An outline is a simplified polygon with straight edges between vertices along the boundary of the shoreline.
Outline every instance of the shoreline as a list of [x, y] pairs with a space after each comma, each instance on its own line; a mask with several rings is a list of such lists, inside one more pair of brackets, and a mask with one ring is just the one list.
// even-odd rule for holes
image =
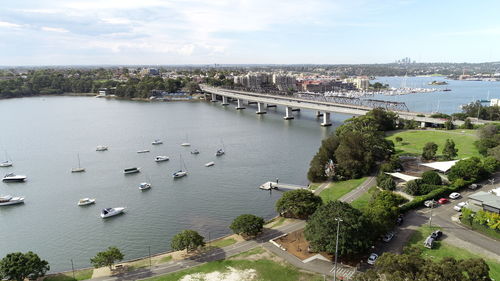
[[99, 96], [95, 93], [63, 93], [61, 94], [51, 94], [53, 95], [45, 94], [41, 94], [25, 96], [7, 97], [1, 97], [0, 95], [0, 100], [5, 100], [21, 98], [49, 97], [92, 97], [109, 99], [124, 100], [132, 101], [151, 102], [171, 102], [186, 101], [190, 102], [193, 101], [205, 101], [204, 94], [195, 94], [191, 95], [191, 98], [187, 99], [160, 99], [138, 98], [128, 98], [113, 96]]

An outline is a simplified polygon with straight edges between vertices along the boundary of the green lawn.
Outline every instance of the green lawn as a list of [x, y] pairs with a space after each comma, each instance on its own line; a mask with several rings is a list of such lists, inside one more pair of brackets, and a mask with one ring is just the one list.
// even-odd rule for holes
[[[428, 130], [406, 131], [400, 132], [389, 136], [386, 138], [394, 142], [397, 153], [401, 153], [415, 155], [421, 155], [424, 145], [428, 142], [435, 142], [438, 146], [437, 156], [441, 155], [446, 139], [452, 139], [455, 143], [455, 147], [458, 148], [458, 159], [473, 156], [480, 156], [480, 155], [477, 149], [474, 145], [474, 141], [478, 138], [467, 134], [475, 134], [475, 130], [462, 130], [458, 129], [449, 131], [443, 130]], [[400, 137], [404, 140], [401, 142], [396, 142], [395, 138]], [[462, 135], [461, 131], [466, 131]]]
[[325, 203], [330, 201], [337, 200], [344, 195], [348, 193], [357, 187], [364, 182], [364, 181], [368, 178], [364, 177], [359, 179], [354, 179], [345, 181], [335, 182], [330, 183], [328, 187], [322, 191], [319, 195], [323, 200]]
[[310, 190], [314, 190], [313, 191], [317, 189], [321, 184], [324, 184], [322, 183], [311, 183], [309, 186]]
[[218, 247], [220, 248], [232, 245], [236, 243], [237, 241], [233, 238], [230, 238], [226, 239], [218, 240], [214, 242], [210, 242], [210, 246], [214, 247]]
[[43, 280], [48, 281], [69, 281], [82, 280], [86, 280], [91, 278], [93, 273], [93, 269], [85, 269], [81, 270], [75, 271], [75, 278], [73, 278], [72, 272], [63, 273], [55, 275], [48, 276], [43, 279]]
[[[316, 281], [323, 280], [322, 276], [315, 274], [305, 273], [290, 265], [286, 264], [282, 264], [268, 259], [262, 258], [263, 259], [251, 260], [224, 260], [211, 262], [189, 269], [158, 277], [147, 279], [145, 280], [154, 281], [170, 281], [179, 280], [188, 274], [203, 273], [211, 273], [216, 271], [221, 272], [225, 272], [229, 271], [229, 267], [239, 270], [255, 269], [257, 276], [256, 280], [268, 281], [292, 281], [307, 280]], [[251, 254], [249, 255], [254, 255], [253, 250], [250, 250]]]
[[[430, 235], [430, 233], [438, 228], [434, 227], [422, 226], [415, 231], [410, 238], [408, 244], [409, 245], [417, 246], [419, 248], [423, 250], [423, 256], [434, 259], [440, 259], [446, 257], [453, 257], [457, 259], [476, 258], [482, 257], [466, 250], [451, 245], [443, 241], [436, 241], [433, 249], [424, 248], [423, 243], [426, 237]], [[500, 280], [500, 261], [485, 259], [490, 268], [490, 277], [496, 280]]]
[[372, 198], [373, 194], [373, 192], [375, 192], [377, 188], [374, 186], [364, 193], [350, 204], [355, 208], [360, 210], [367, 206], [369, 202]]
[[168, 262], [172, 260], [172, 256], [170, 255], [168, 256], [166, 256], [160, 259], [159, 262], [160, 263], [164, 263]]
[[273, 225], [270, 226], [270, 228], [273, 228], [281, 226], [285, 221], [287, 219], [283, 217], [279, 217], [279, 219], [275, 220]]

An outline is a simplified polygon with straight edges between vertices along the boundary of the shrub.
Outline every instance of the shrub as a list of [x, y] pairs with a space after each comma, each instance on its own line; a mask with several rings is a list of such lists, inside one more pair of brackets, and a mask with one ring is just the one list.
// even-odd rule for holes
[[378, 186], [380, 186], [384, 180], [389, 179], [387, 178], [391, 178], [391, 176], [387, 174], [386, 173], [381, 171], [378, 175], [376, 179], [377, 185]]
[[423, 159], [427, 160], [431, 160], [435, 157], [438, 147], [438, 145], [433, 142], [429, 142], [427, 143], [426, 143], [423, 149], [422, 156]]
[[379, 187], [385, 190], [395, 190], [396, 186], [396, 184], [392, 177], [389, 177], [385, 179], [380, 183]]
[[398, 137], [395, 138], [395, 141], [398, 142], [402, 142], [403, 140], [403, 138], [398, 136]]
[[434, 171], [427, 171], [422, 174], [422, 182], [426, 184], [433, 185], [440, 185], [442, 184], [442, 180], [438, 173]]
[[498, 168], [500, 163], [494, 157], [488, 156], [490, 157], [486, 157], [483, 161], [483, 166], [486, 172], [491, 174], [497, 171]]
[[451, 130], [455, 129], [455, 126], [451, 120], [447, 120], [444, 124], [444, 128], [447, 130]]
[[419, 189], [419, 185], [417, 181], [415, 180], [411, 180], [406, 183], [405, 191], [409, 194], [412, 195], [418, 195]]

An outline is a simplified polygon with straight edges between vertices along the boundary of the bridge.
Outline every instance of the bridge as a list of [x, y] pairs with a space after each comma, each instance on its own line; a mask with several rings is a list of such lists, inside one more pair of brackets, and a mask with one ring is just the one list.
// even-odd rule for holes
[[[266, 114], [266, 108], [280, 106], [285, 107], [285, 114], [284, 119], [289, 120], [294, 119], [293, 112], [305, 109], [316, 111], [316, 117], [322, 117], [321, 126], [331, 126], [330, 114], [334, 113], [338, 113], [350, 115], [364, 115], [369, 111], [376, 107], [381, 107], [396, 113], [403, 119], [420, 122], [421, 127], [425, 127], [434, 124], [443, 124], [448, 120], [440, 118], [425, 117], [425, 113], [409, 111], [406, 106], [402, 106], [399, 103], [369, 100], [372, 103], [360, 103], [356, 104], [341, 103], [333, 99], [323, 98], [325, 100], [318, 100], [306, 95], [295, 97], [274, 95], [221, 88], [204, 85], [200, 85], [201, 90], [206, 94], [211, 94], [211, 102], [217, 102], [220, 95], [223, 107], [229, 105], [230, 99], [236, 101], [237, 104], [236, 109], [240, 110], [245, 109], [244, 100], [249, 104], [257, 104], [257, 109], [256, 114]], [[456, 120], [452, 122], [456, 125], [462, 125], [464, 121]], [[482, 124], [482, 122], [478, 121], [472, 123]], [[395, 107], [394, 104], [399, 104]]]

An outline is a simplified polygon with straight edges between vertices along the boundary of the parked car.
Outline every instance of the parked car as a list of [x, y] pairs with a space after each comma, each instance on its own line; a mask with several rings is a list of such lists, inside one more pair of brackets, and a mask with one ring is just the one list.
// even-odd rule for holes
[[458, 203], [455, 207], [454, 205], [453, 209], [459, 212], [463, 209], [462, 208], [466, 206], [467, 204], [467, 202], [462, 202]]
[[395, 233], [391, 231], [392, 232], [389, 232], [383, 236], [382, 240], [385, 242], [389, 242], [394, 238], [395, 234]]
[[480, 184], [471, 184], [470, 186], [469, 184], [469, 189], [470, 189], [474, 190], [479, 188], [483, 186]]
[[403, 221], [404, 221], [403, 216], [404, 215], [399, 215], [397, 219], [396, 218], [396, 223], [398, 226], [402, 225]]
[[369, 257], [367, 261], [368, 264], [373, 265], [374, 265], [378, 257], [378, 255], [374, 253], [372, 253]]
[[437, 202], [434, 200], [428, 200], [424, 202], [424, 205], [429, 208], [434, 207], [438, 206], [437, 205]]
[[434, 240], [435, 240], [432, 236], [431, 234], [430, 236], [428, 236], [424, 242], [424, 246], [430, 249], [432, 249]]
[[436, 240], [440, 239], [442, 235], [443, 234], [441, 230], [437, 230], [435, 231], [432, 233], [431, 233], [430, 237], [431, 237]]
[[450, 194], [449, 197], [451, 199], [457, 199], [461, 197], [461, 194], [457, 192], [454, 192]]
[[440, 198], [438, 201], [439, 204], [445, 204], [449, 202], [449, 200], [445, 198]]

